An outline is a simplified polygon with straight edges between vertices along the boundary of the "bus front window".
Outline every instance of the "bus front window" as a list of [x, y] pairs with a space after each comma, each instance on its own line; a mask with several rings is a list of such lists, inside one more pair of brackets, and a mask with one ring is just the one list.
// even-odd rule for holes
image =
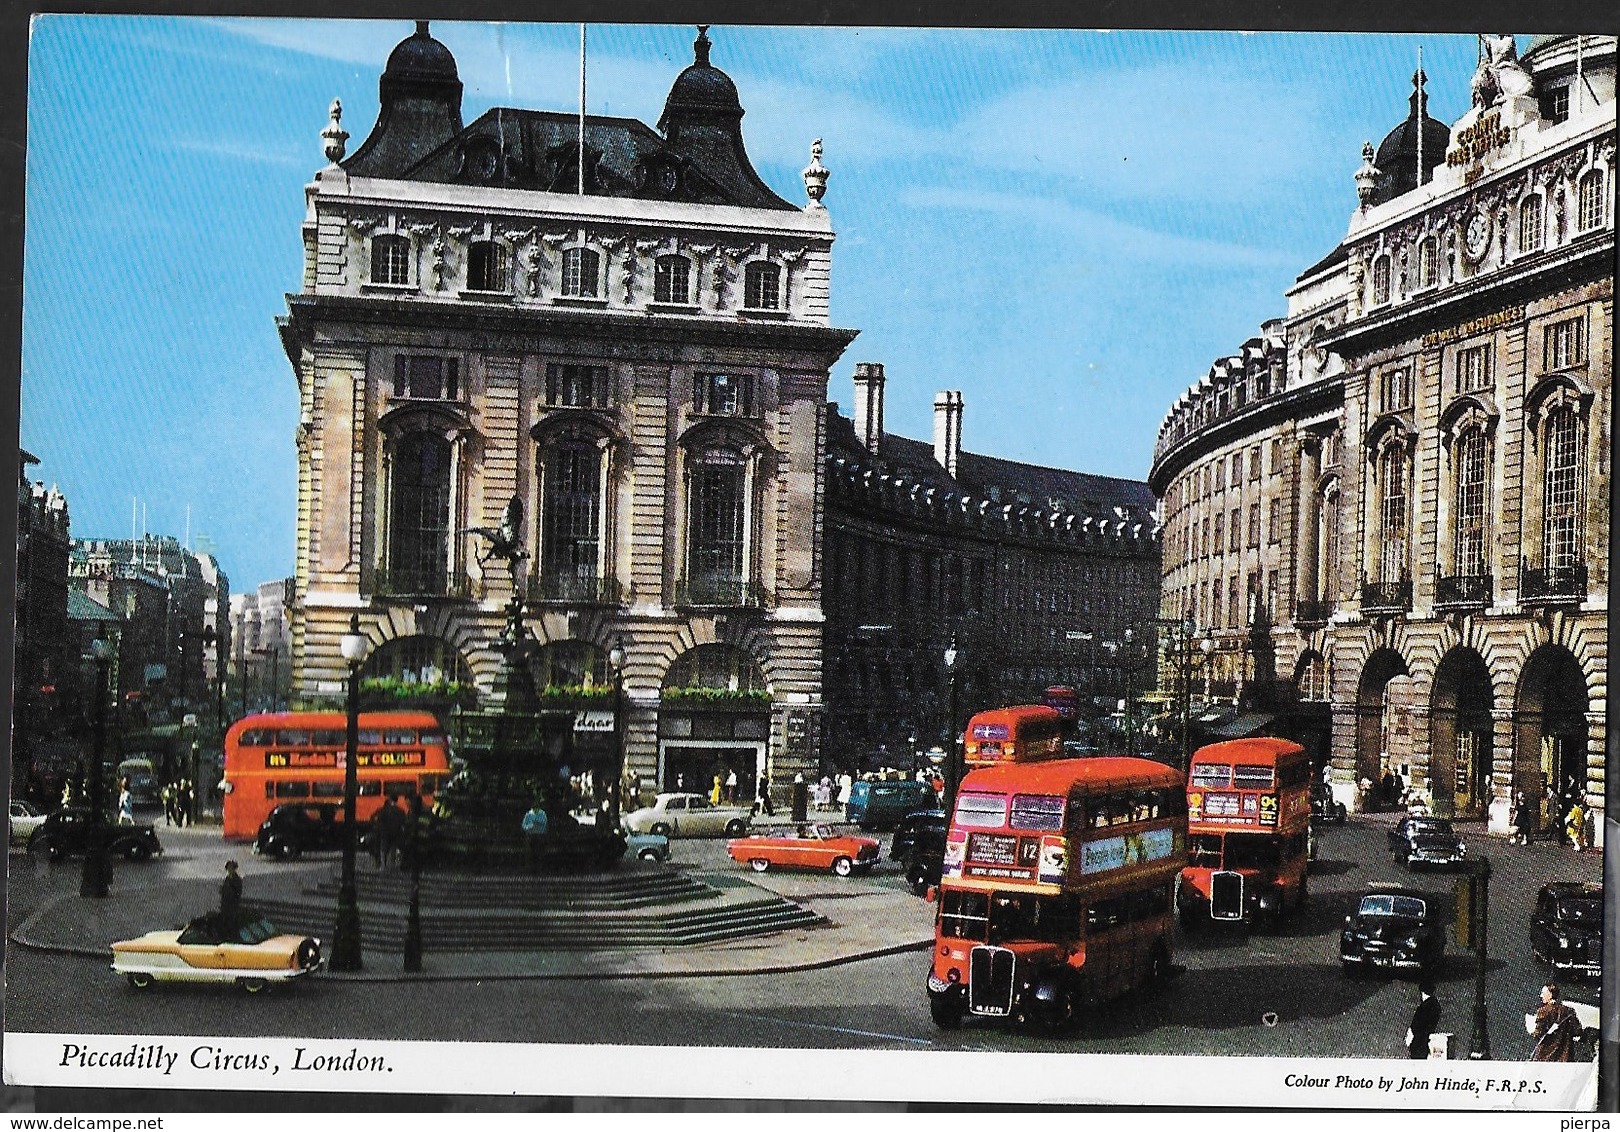
[[964, 939], [981, 942], [987, 939], [988, 931], [988, 900], [984, 893], [947, 891], [941, 895], [940, 912], [940, 933], [942, 937]]
[[1222, 854], [1222, 834], [1196, 834], [1191, 836], [1189, 847], [1189, 865], [1196, 868], [1220, 869]]
[[1269, 868], [1279, 864], [1281, 857], [1277, 839], [1269, 835], [1231, 833], [1226, 835], [1226, 866], [1231, 869], [1246, 868]]
[[1046, 897], [997, 894], [991, 899], [989, 937], [991, 942], [1029, 941], [1061, 943], [1074, 940], [1079, 935], [1079, 908], [1077, 898], [1072, 896]]

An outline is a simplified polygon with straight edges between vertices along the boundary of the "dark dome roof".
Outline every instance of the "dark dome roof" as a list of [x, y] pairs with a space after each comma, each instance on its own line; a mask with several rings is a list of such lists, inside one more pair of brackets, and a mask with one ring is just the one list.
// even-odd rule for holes
[[725, 73], [709, 64], [710, 43], [704, 26], [694, 44], [695, 61], [678, 76], [671, 88], [660, 123], [661, 131], [673, 117], [707, 117], [711, 115], [740, 118], [743, 112], [735, 84]]
[[1378, 147], [1374, 161], [1380, 173], [1375, 185], [1373, 204], [1381, 204], [1416, 188], [1418, 184], [1419, 132], [1421, 123], [1423, 181], [1429, 181], [1431, 170], [1443, 163], [1450, 140], [1450, 127], [1427, 114], [1427, 98], [1421, 87], [1426, 77], [1420, 71], [1414, 77], [1414, 90], [1409, 99], [1409, 116], [1388, 133]]
[[425, 80], [456, 80], [458, 76], [454, 58], [449, 49], [429, 34], [427, 21], [417, 21], [416, 33], [398, 44], [390, 55], [384, 73], [385, 77]]
[[1528, 47], [1521, 56], [1521, 61], [1533, 54], [1543, 49], [1568, 40], [1574, 39], [1576, 35], [1569, 33], [1541, 35], [1532, 36]]

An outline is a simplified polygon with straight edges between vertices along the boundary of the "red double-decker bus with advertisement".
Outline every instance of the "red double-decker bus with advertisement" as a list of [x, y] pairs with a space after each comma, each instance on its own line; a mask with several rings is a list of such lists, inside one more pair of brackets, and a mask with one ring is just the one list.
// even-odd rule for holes
[[1193, 755], [1188, 775], [1187, 798], [1189, 850], [1178, 893], [1178, 905], [1184, 924], [1191, 929], [1208, 920], [1231, 922], [1275, 921], [1301, 905], [1307, 897], [1311, 769], [1309, 757], [1299, 744], [1278, 738], [1250, 738], [1204, 746]]
[[1003, 764], [973, 771], [964, 778], [953, 808], [939, 890], [934, 952], [926, 983], [934, 1023], [951, 1028], [968, 1016], [1007, 1020], [1018, 1026], [1051, 1032], [1065, 1027], [1089, 1007], [1166, 978], [1170, 968], [1174, 920], [1173, 888], [1186, 859], [1185, 781], [1180, 773], [1162, 764], [1139, 758], [1104, 757]]
[[1062, 718], [1055, 709], [1043, 705], [1025, 705], [988, 710], [975, 714], [969, 721], [964, 737], [964, 762], [969, 769], [1009, 762], [1027, 762], [1058, 757], [1062, 751]]
[[[250, 715], [233, 724], [225, 734], [223, 832], [225, 839], [251, 839], [276, 805], [297, 802], [342, 802], [346, 761], [346, 717], [341, 713], [291, 712]], [[369, 821], [386, 798], [419, 794], [428, 805], [450, 775], [448, 740], [443, 728], [432, 713], [403, 711], [359, 714], [356, 820]]]

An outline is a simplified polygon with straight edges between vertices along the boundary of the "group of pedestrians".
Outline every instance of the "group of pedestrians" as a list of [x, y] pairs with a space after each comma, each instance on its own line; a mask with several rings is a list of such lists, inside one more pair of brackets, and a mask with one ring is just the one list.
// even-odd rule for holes
[[[1584, 1028], [1575, 1010], [1562, 1000], [1558, 983], [1550, 982], [1542, 986], [1531, 1035], [1534, 1042], [1529, 1060], [1548, 1062], [1572, 1062], [1580, 1059]], [[1420, 999], [1405, 1036], [1410, 1059], [1426, 1059], [1431, 1057], [1431, 1039], [1442, 1015], [1433, 980], [1425, 976], [1419, 984]]]
[[161, 797], [165, 818], [165, 825], [183, 827], [193, 822], [194, 792], [191, 782], [185, 778], [180, 780], [166, 784], [161, 791]]
[[[1583, 794], [1572, 777], [1561, 793], [1549, 785], [1543, 800], [1553, 838], [1581, 853], [1591, 846], [1587, 830], [1588, 817]], [[1509, 816], [1512, 832], [1510, 842], [1528, 846], [1539, 823], [1538, 804], [1531, 802], [1524, 790], [1516, 790], [1513, 796]]]

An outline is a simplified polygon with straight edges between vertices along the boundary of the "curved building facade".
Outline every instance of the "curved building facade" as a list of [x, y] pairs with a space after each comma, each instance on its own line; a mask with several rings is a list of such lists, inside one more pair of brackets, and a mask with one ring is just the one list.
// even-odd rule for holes
[[[1601, 35], [1538, 37], [1520, 59], [1510, 37], [1484, 37], [1470, 111], [1448, 127], [1438, 155], [1418, 73], [1407, 118], [1376, 151], [1367, 144], [1355, 180], [1359, 202], [1342, 243], [1289, 289], [1287, 315], [1178, 399], [1161, 428], [1150, 482], [1165, 504], [1163, 612], [1230, 639], [1248, 631], [1261, 604], [1270, 614], [1275, 674], [1317, 712], [1322, 757], [1345, 798], [1359, 797], [1358, 785], [1396, 774], [1443, 813], [1503, 821], [1510, 798], [1521, 791], [1547, 826], [1574, 797], [1601, 815], [1604, 786], [1614, 262], [1615, 38]], [[1230, 526], [1235, 508], [1244, 527], [1235, 553]], [[1239, 452], [1245, 479], [1236, 489], [1230, 479]], [[1255, 506], [1259, 505], [1260, 546], [1251, 546]]]

